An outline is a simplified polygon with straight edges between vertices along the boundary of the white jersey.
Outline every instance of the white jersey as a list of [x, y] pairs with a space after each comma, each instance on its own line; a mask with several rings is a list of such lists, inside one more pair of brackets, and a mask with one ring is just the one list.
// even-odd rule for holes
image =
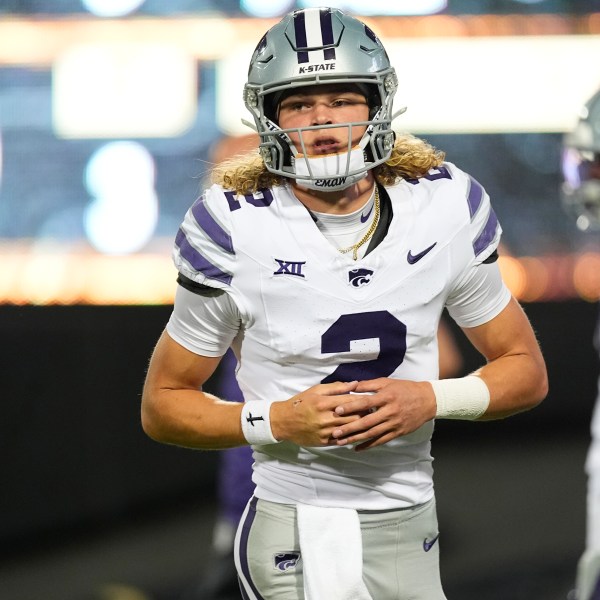
[[[286, 185], [241, 197], [214, 185], [188, 212], [177, 237], [173, 260], [181, 274], [195, 282], [226, 291], [236, 311], [238, 330], [227, 328], [227, 343], [231, 343], [239, 359], [237, 379], [246, 400], [284, 400], [320, 382], [363, 380], [381, 377], [415, 380], [438, 379], [437, 327], [444, 306], [462, 326], [477, 326], [495, 317], [506, 305], [511, 295], [503, 285], [488, 285], [476, 274], [488, 267], [479, 267], [496, 249], [502, 231], [482, 185], [449, 163], [418, 180], [402, 182], [386, 189], [394, 213], [386, 235], [379, 245], [358, 262], [336, 250], [319, 231], [310, 214]], [[415, 432], [359, 454], [350, 447], [303, 448], [287, 442], [254, 448], [256, 496], [270, 501], [368, 509], [389, 509], [423, 504], [433, 496], [430, 444], [434, 422], [428, 422]], [[171, 321], [168, 332], [190, 350], [204, 354], [200, 341], [219, 325], [218, 315], [212, 324], [192, 320], [183, 327]]]

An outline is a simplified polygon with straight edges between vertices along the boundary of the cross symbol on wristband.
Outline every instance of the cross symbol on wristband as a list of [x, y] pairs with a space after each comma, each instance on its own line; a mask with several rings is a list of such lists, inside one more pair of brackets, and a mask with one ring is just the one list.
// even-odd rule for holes
[[248, 416], [246, 417], [246, 421], [252, 425], [254, 428], [254, 422], [257, 421], [264, 421], [264, 417], [260, 416], [261, 417], [253, 417], [251, 413], [248, 413]]

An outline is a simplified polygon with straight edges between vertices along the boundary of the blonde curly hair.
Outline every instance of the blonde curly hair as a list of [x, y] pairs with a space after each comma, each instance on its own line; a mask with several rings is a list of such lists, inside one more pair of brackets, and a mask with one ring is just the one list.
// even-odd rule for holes
[[[374, 168], [374, 176], [380, 184], [388, 186], [396, 183], [403, 179], [409, 179], [421, 177], [432, 168], [440, 166], [444, 162], [445, 153], [435, 148], [427, 142], [410, 134], [398, 135], [390, 157], [386, 162]], [[253, 193], [259, 190], [282, 184], [284, 178], [273, 174], [267, 170], [257, 149], [245, 154], [241, 154], [226, 160], [214, 167], [211, 177], [211, 182], [242, 195]]]

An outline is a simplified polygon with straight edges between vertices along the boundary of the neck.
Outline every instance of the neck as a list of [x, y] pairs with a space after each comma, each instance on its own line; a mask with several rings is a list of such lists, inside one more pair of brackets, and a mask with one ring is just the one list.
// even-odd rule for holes
[[371, 196], [375, 182], [373, 175], [370, 172], [366, 177], [350, 187], [343, 190], [326, 192], [309, 189], [299, 185], [294, 181], [290, 182], [291, 189], [300, 202], [310, 210], [315, 212], [335, 214], [347, 214], [355, 211], [364, 206]]

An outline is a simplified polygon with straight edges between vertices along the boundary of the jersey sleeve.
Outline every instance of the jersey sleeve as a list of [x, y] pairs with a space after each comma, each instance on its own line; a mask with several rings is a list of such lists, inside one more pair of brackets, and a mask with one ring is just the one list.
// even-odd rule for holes
[[462, 327], [474, 327], [490, 321], [502, 311], [511, 299], [511, 294], [503, 281], [497, 262], [487, 264], [472, 264], [455, 287], [452, 294], [446, 299], [446, 306], [451, 317]]
[[214, 357], [222, 356], [228, 349], [239, 330], [241, 321], [239, 311], [229, 294], [220, 290], [207, 291], [202, 294], [192, 292], [178, 285], [175, 298], [174, 308], [166, 327], [168, 333], [178, 343], [195, 354]]
[[469, 229], [472, 248], [474, 254], [475, 264], [481, 264], [496, 251], [500, 241], [502, 229], [491, 203], [489, 196], [481, 184], [473, 177], [455, 168], [465, 187], [465, 198], [470, 221]]
[[490, 198], [483, 186], [473, 177], [449, 163], [447, 166], [460, 189], [460, 198], [456, 198], [462, 205], [464, 219], [468, 219], [461, 234], [462, 238], [461, 245], [466, 251], [460, 260], [462, 267], [456, 275], [445, 305], [453, 319], [462, 327], [473, 327], [489, 321], [503, 310], [511, 298], [511, 293], [503, 282], [496, 258], [502, 232], [501, 226], [491, 203]]
[[221, 289], [228, 289], [233, 278], [235, 259], [234, 244], [230, 229], [229, 208], [227, 198], [219, 186], [213, 186], [190, 207], [177, 233], [172, 255], [175, 266], [182, 275], [199, 284]]
[[480, 183], [473, 177], [451, 163], [444, 163], [444, 166], [449, 172], [459, 187], [460, 203], [466, 208], [469, 221], [469, 234], [475, 263], [480, 264], [485, 261], [497, 250], [502, 234], [502, 228], [494, 210], [488, 194]]

